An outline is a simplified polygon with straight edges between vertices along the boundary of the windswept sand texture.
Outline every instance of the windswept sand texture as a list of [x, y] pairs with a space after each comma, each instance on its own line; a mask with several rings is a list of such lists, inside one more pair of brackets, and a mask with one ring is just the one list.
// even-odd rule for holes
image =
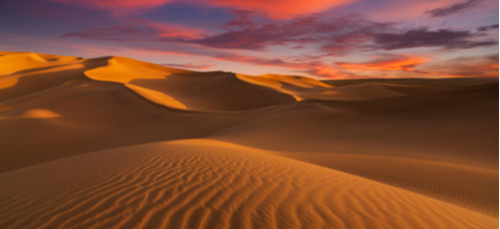
[[0, 228], [498, 228], [498, 79], [420, 79], [319, 81], [303, 77], [268, 75], [258, 77], [222, 72], [196, 72], [165, 67], [121, 57], [108, 57], [89, 59], [30, 53], [0, 52]]

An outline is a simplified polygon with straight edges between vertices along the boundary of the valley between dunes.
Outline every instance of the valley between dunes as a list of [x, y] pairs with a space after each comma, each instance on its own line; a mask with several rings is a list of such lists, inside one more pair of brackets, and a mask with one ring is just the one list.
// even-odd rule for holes
[[83, 58], [21, 52], [0, 52], [0, 228], [340, 228], [499, 228], [498, 117], [498, 79], [477, 78], [431, 79], [389, 79], [320, 81], [304, 77], [275, 75], [251, 76], [226, 72], [198, 72], [171, 68], [122, 57]]

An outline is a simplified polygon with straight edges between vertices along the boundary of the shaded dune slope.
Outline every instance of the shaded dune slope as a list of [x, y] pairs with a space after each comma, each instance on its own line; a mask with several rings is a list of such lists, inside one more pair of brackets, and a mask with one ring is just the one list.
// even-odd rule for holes
[[[498, 228], [498, 219], [490, 217], [403, 190], [347, 174], [308, 164], [269, 155], [254, 149], [205, 140], [185, 140], [173, 142], [149, 144], [87, 154], [0, 174], [0, 183], [9, 189], [2, 188], [0, 212], [4, 215], [0, 221], [1, 228], [24, 228], [29, 227], [48, 228], [273, 228]], [[47, 204], [46, 199], [54, 200]]]

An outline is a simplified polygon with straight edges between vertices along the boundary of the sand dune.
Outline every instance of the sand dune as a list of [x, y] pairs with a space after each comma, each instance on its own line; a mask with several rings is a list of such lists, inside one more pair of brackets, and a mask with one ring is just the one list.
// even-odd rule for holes
[[429, 161], [396, 157], [352, 154], [301, 152], [288, 152], [276, 151], [271, 153], [273, 154], [319, 165], [359, 176], [401, 188], [469, 209], [494, 217], [498, 217], [498, 171], [496, 170], [479, 168], [446, 163]]
[[3, 228], [177, 228], [493, 228], [498, 227], [498, 219], [490, 217], [403, 190], [333, 170], [265, 154], [258, 150], [203, 140], [187, 140], [165, 143], [156, 143], [93, 153], [47, 163], [1, 174], [0, 179], [9, 189], [2, 193], [0, 210], [3, 216], [0, 223]]
[[[11, 113], [9, 116], [0, 116], [0, 119], [27, 118], [55, 118], [60, 117], [59, 115], [49, 110], [39, 109], [30, 109], [32, 110], [28, 110], [21, 114], [15, 114], [17, 113], [16, 111], [12, 112]], [[5, 112], [3, 113], [7, 113], [9, 112]]]
[[122, 57], [82, 58], [19, 52], [0, 52], [0, 146], [4, 149], [0, 155], [0, 228], [463, 228], [498, 228], [498, 79], [403, 79], [319, 81], [305, 77], [272, 75], [250, 76], [225, 72], [196, 72], [165, 67]]

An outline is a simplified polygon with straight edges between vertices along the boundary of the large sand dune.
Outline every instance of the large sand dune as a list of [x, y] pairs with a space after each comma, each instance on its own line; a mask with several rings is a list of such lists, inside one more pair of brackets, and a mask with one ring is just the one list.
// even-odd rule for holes
[[108, 57], [89, 59], [32, 53], [0, 52], [0, 216], [0, 228], [498, 228], [498, 79], [408, 79], [319, 81], [305, 77], [268, 75], [258, 77], [224, 72], [196, 72], [165, 67], [121, 57]]

